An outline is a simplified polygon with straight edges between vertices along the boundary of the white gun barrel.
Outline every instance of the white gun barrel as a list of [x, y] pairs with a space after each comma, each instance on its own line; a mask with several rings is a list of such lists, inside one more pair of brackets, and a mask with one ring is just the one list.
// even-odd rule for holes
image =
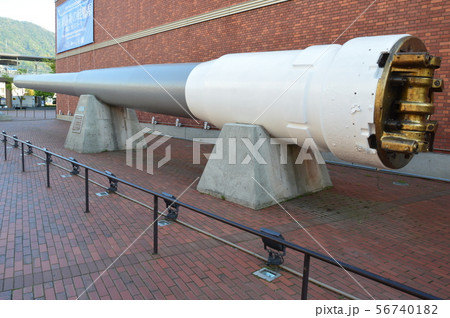
[[273, 137], [289, 140], [295, 139], [300, 146], [306, 138], [312, 138], [322, 151], [330, 151], [342, 160], [385, 168], [400, 168], [406, 165], [416, 153], [431, 151], [437, 123], [428, 119], [434, 111], [433, 92], [442, 90], [442, 80], [434, 78], [434, 70], [440, 67], [440, 58], [429, 55], [425, 46], [418, 38], [408, 35], [380, 36], [355, 38], [342, 45], [317, 45], [301, 50], [230, 54], [211, 61], [202, 63], [151, 65], [104, 69], [61, 74], [16, 76], [14, 83], [18, 86], [78, 96], [85, 94], [95, 95], [98, 99], [110, 105], [128, 107], [144, 111], [186, 117], [190, 115], [213, 124], [220, 128], [226, 123], [241, 123], [262, 125]]

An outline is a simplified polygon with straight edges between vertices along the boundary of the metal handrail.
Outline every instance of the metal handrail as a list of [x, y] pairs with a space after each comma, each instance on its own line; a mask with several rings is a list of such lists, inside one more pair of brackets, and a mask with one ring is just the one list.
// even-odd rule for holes
[[131, 187], [154, 196], [154, 243], [153, 248], [154, 254], [158, 254], [158, 234], [157, 219], [159, 218], [158, 211], [158, 198], [171, 202], [170, 206], [176, 204], [197, 213], [252, 234], [260, 237], [268, 239], [285, 246], [291, 249], [304, 254], [304, 262], [301, 300], [307, 299], [308, 283], [310, 260], [311, 257], [340, 268], [359, 275], [381, 284], [421, 299], [436, 300], [440, 298], [376, 274], [346, 263], [303, 247], [291, 242], [267, 234], [263, 232], [217, 215], [178, 200], [161, 193], [148, 189], [86, 165], [50, 151], [48, 149], [39, 147], [13, 136], [7, 135], [5, 131], [2, 132], [3, 137], [5, 162], [7, 159], [7, 138], [11, 139], [16, 143], [21, 143], [22, 157], [22, 170], [25, 171], [24, 155], [24, 146], [30, 147], [45, 153], [46, 157], [47, 175], [47, 187], [50, 187], [50, 179], [49, 168], [52, 156], [76, 165], [85, 169], [86, 205], [86, 213], [90, 212], [89, 209], [89, 192], [88, 188], [89, 178], [89, 170], [109, 179]]
[[331, 160], [325, 160], [326, 163], [329, 164], [340, 166], [360, 169], [369, 171], [380, 172], [389, 174], [402, 176], [409, 177], [418, 178], [436, 181], [450, 182], [450, 179], [430, 176], [407, 172], [402, 171], [398, 171], [386, 169], [381, 169], [373, 167], [358, 164], [352, 163], [342, 162]]

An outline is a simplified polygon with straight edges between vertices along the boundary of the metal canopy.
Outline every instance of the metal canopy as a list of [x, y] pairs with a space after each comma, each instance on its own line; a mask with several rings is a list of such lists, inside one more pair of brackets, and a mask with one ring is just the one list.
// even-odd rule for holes
[[17, 65], [18, 60], [19, 61], [26, 61], [39, 62], [43, 62], [47, 60], [54, 60], [54, 57], [49, 57], [31, 56], [14, 54], [2, 53], [0, 53], [0, 65]]

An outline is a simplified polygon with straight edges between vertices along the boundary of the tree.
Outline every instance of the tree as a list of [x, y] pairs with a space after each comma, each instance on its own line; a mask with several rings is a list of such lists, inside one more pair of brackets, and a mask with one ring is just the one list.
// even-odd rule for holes
[[47, 64], [47, 66], [51, 69], [50, 73], [55, 73], [56, 71], [56, 63], [55, 59], [46, 59], [42, 61]]
[[1, 76], [5, 81], [5, 85], [7, 90], [12, 90], [12, 86], [13, 78], [9, 76], [6, 74], [2, 74]]
[[42, 96], [44, 99], [48, 97], [53, 97], [54, 95], [54, 93], [37, 90], [34, 90], [34, 96]]

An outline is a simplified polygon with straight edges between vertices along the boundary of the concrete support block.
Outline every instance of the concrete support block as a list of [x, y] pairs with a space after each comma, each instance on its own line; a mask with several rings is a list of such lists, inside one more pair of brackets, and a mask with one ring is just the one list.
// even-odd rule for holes
[[141, 123], [142, 128], [143, 127], [149, 128], [153, 131], [157, 131], [164, 135], [170, 136], [176, 138], [188, 140], [192, 140], [196, 138], [218, 138], [220, 131], [211, 129], [207, 130], [199, 128], [187, 127], [179, 127], [166, 125], [146, 123]]
[[184, 138], [188, 140], [192, 140], [195, 138], [216, 138], [219, 136], [220, 132], [219, 130], [208, 129], [208, 130], [197, 128], [187, 127], [186, 130], [186, 138]]
[[[295, 145], [287, 145], [287, 158], [282, 153], [282, 146], [278, 144], [271, 144], [270, 137], [263, 127], [257, 125], [235, 124], [225, 124], [220, 134], [212, 155], [209, 159], [198, 185], [197, 190], [253, 209], [261, 209], [306, 193], [315, 192], [331, 186], [332, 184], [325, 164], [319, 164], [314, 160], [306, 160], [301, 164], [295, 164], [300, 148]], [[254, 154], [249, 148], [249, 144], [254, 153], [256, 148], [260, 156]]]
[[80, 153], [97, 153], [107, 151], [126, 150], [126, 140], [141, 130], [141, 127], [134, 110], [126, 109], [128, 108], [113, 107], [103, 103], [94, 96], [90, 95], [81, 95], [65, 143], [65, 148], [73, 150]]

